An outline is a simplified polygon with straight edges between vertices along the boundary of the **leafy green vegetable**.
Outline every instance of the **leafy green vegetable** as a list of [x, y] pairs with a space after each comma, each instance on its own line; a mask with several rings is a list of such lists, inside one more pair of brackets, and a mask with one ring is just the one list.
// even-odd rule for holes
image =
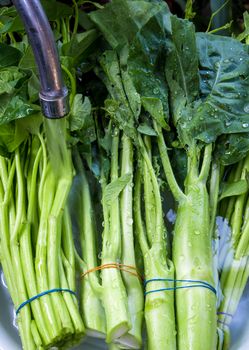
[[6, 67], [18, 65], [18, 63], [20, 60], [22, 56], [22, 53], [17, 49], [11, 46], [1, 43], [0, 44], [0, 68], [4, 68]]
[[26, 76], [25, 75], [24, 73], [20, 71], [17, 67], [11, 67], [7, 68], [4, 68], [0, 70], [0, 95], [6, 93], [6, 94], [10, 94], [14, 92], [15, 90], [15, 88], [20, 79], [21, 79]]
[[221, 194], [219, 198], [219, 200], [221, 200], [227, 197], [236, 196], [247, 193], [248, 188], [248, 184], [246, 180], [241, 180], [231, 183], [225, 183], [221, 185]]
[[121, 192], [131, 179], [131, 175], [129, 174], [125, 174], [124, 176], [120, 177], [112, 182], [111, 182], [105, 187], [103, 195], [103, 199], [104, 203], [103, 204], [110, 208], [111, 204], [116, 200]]
[[194, 103], [189, 110], [187, 109], [181, 121], [183, 124], [192, 114], [193, 118], [188, 123], [187, 128], [192, 136], [207, 143], [212, 142], [220, 135], [234, 133], [242, 133], [247, 132], [248, 125], [248, 111], [249, 97], [247, 92], [248, 88], [248, 76], [249, 72], [248, 67], [249, 60], [248, 53], [248, 49], [237, 41], [229, 38], [222, 37], [205, 34], [198, 34], [197, 41], [201, 70], [200, 68], [201, 82], [201, 100]]

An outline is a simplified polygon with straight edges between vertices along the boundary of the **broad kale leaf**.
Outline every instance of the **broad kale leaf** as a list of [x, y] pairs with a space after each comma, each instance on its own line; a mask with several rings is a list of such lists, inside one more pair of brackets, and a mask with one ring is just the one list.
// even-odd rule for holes
[[201, 33], [197, 35], [197, 42], [200, 64], [201, 86], [201, 99], [192, 105], [183, 113], [185, 119], [192, 115], [193, 117], [188, 123], [188, 131], [196, 138], [207, 143], [215, 141], [219, 135], [249, 132], [249, 56], [247, 47], [234, 39]]
[[[243, 135], [248, 135], [249, 129], [249, 56], [247, 46], [231, 38], [203, 33], [195, 34], [192, 25], [185, 21], [172, 16], [172, 43], [166, 60], [166, 75], [170, 91], [173, 118], [182, 145], [194, 146], [199, 141], [205, 143], [216, 142], [217, 138], [222, 139], [223, 143], [217, 147], [219, 155], [223, 155], [222, 160], [225, 164], [234, 163], [236, 154], [241, 159], [249, 149], [249, 144]], [[242, 147], [238, 153], [237, 147], [239, 144]]]

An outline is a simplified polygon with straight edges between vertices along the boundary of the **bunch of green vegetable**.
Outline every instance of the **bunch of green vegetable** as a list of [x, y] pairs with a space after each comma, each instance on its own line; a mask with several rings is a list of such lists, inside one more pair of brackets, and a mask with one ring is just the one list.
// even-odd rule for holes
[[[70, 89], [71, 114], [62, 121], [42, 121], [37, 100], [39, 87], [37, 72], [22, 26], [13, 8], [1, 8], [0, 79], [0, 197], [0, 259], [9, 290], [18, 314], [18, 325], [24, 349], [65, 347], [79, 341], [84, 334], [105, 339], [111, 348], [141, 349], [144, 338], [148, 349], [210, 350], [230, 348], [229, 326], [248, 279], [248, 217], [249, 47], [236, 39], [205, 33], [196, 33], [192, 22], [172, 16], [164, 1], [148, 0], [114, 0], [105, 6], [92, 3], [98, 8], [87, 15], [81, 7], [82, 1], [73, 1], [73, 7], [55, 1], [43, 2], [54, 31], [66, 81]], [[22, 302], [53, 288], [61, 291], [44, 295], [23, 306]], [[164, 215], [170, 207], [175, 210], [175, 220], [170, 226]], [[142, 336], [143, 318], [146, 325], [146, 335]], [[75, 296], [78, 285], [79, 305]], [[244, 40], [247, 36], [243, 34], [239, 39]]]

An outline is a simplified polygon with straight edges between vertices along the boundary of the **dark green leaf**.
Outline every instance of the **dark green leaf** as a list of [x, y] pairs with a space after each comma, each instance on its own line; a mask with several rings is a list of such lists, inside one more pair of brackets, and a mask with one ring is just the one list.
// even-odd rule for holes
[[223, 134], [242, 133], [249, 132], [249, 61], [248, 48], [239, 42], [231, 38], [201, 33], [197, 37], [197, 42], [200, 60], [201, 88], [201, 99], [190, 107], [182, 111], [183, 117], [178, 127], [182, 129], [185, 124], [185, 133], [188, 133], [192, 137], [208, 143], [215, 141], [217, 137]]
[[73, 15], [73, 7], [71, 6], [55, 0], [41, 0], [42, 5], [47, 15], [49, 20], [52, 21]]
[[17, 49], [8, 45], [1, 43], [0, 44], [0, 68], [4, 68], [6, 67], [18, 65], [19, 60], [21, 59], [22, 53]]
[[7, 18], [5, 22], [4, 21], [4, 25], [0, 28], [0, 32], [1, 34], [15, 32], [19, 31], [24, 30], [24, 26], [19, 16], [18, 17], [17, 13], [15, 17], [11, 17]]
[[221, 200], [228, 197], [241, 195], [246, 193], [248, 190], [248, 184], [247, 180], [243, 179], [245, 180], [240, 180], [235, 182], [229, 183], [223, 183], [221, 186], [221, 193], [219, 199], [220, 200]]
[[227, 137], [222, 137], [218, 139], [216, 151], [217, 157], [223, 165], [227, 165], [231, 164], [236, 163], [245, 157], [249, 151], [249, 131], [248, 133], [240, 134], [232, 134], [225, 136]]
[[[127, 75], [125, 71], [121, 71], [120, 64], [117, 53], [113, 51], [109, 50], [102, 55], [100, 59], [100, 63], [102, 70], [95, 71], [107, 87], [108, 91], [112, 98], [105, 101], [105, 108], [110, 116], [114, 119], [120, 128], [124, 130], [127, 135], [131, 137], [134, 141], [137, 139], [137, 135], [135, 127], [135, 121], [140, 111], [139, 98], [137, 91], [136, 93], [133, 87], [131, 91], [134, 91], [134, 95], [135, 96], [131, 97], [132, 94], [127, 89], [125, 92], [125, 86], [131, 88], [132, 83]], [[129, 93], [130, 101], [127, 97], [126, 91]], [[124, 85], [122, 79], [120, 75], [124, 76]]]
[[13, 93], [17, 84], [25, 75], [24, 73], [20, 71], [18, 67], [10, 67], [6, 68], [0, 69], [0, 94], [4, 94], [5, 93], [9, 94]]
[[174, 16], [171, 17], [172, 29], [172, 43], [167, 56], [165, 70], [168, 83], [171, 93], [171, 104], [173, 111], [174, 122], [177, 123], [183, 110], [185, 109], [186, 105], [190, 103], [196, 99], [199, 91], [198, 57], [197, 52], [194, 25], [189, 21], [180, 19]]
[[0, 96], [0, 125], [8, 123], [11, 121], [25, 117], [35, 113], [40, 110], [40, 106], [32, 105], [27, 102], [20, 97], [22, 96], [13, 96], [5, 94], [4, 94]]
[[147, 124], [143, 123], [138, 126], [138, 131], [143, 134], [150, 136], [157, 136], [157, 134], [155, 130], [150, 126]]
[[61, 49], [61, 52], [63, 56], [68, 56], [73, 58], [74, 65], [77, 65], [88, 48], [95, 42], [99, 35], [97, 31], [94, 29], [92, 29], [85, 32], [77, 34], [73, 36], [69, 43], [64, 44]]
[[103, 205], [105, 205], [108, 207], [110, 207], [114, 200], [115, 201], [116, 200], [121, 192], [125, 187], [131, 180], [132, 177], [131, 174], [126, 174], [113, 181], [106, 186], [104, 190], [103, 197]]
[[167, 123], [166, 122], [166, 117], [164, 113], [163, 106], [163, 105], [160, 99], [152, 97], [142, 97], [141, 100], [142, 105], [145, 110], [156, 120], [161, 127], [167, 130], [169, 130], [169, 127]]
[[108, 42], [113, 48], [120, 47], [132, 41], [136, 34], [149, 20], [149, 19], [162, 10], [166, 6], [161, 2], [157, 2], [122, 0], [114, 0], [104, 7], [106, 8], [97, 11], [91, 12], [89, 16], [99, 28]]
[[38, 76], [33, 72], [28, 82], [28, 89], [29, 99], [31, 102], [35, 102], [39, 99], [40, 83]]
[[88, 97], [85, 97], [84, 102], [83, 101], [83, 97], [81, 94], [77, 94], [74, 98], [73, 104], [71, 109], [70, 118], [70, 130], [73, 131], [81, 130], [83, 128], [87, 125], [87, 120], [92, 119], [91, 112], [91, 105], [90, 101]]
[[38, 74], [38, 69], [35, 60], [34, 56], [33, 51], [30, 45], [29, 45], [25, 51], [24, 54], [19, 63], [19, 67], [23, 69], [27, 69], [32, 71], [36, 73], [34, 74]]
[[28, 134], [27, 132], [23, 132], [18, 126], [15, 122], [12, 122], [8, 124], [0, 125], [0, 144], [1, 148], [10, 153], [14, 151], [26, 138]]

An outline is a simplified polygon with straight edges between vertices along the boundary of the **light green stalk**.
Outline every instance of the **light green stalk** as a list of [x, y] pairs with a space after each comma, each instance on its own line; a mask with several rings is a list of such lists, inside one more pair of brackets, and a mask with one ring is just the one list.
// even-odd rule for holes
[[[174, 231], [173, 250], [173, 262], [175, 267], [177, 280], [198, 280], [206, 282], [214, 287], [213, 257], [212, 259], [212, 234], [210, 228], [210, 224], [209, 197], [206, 186], [211, 161], [212, 145], [207, 145], [205, 148], [203, 161], [201, 169], [199, 174], [199, 161], [197, 158], [197, 148], [193, 145], [188, 152], [188, 171], [185, 183], [185, 188], [184, 193], [179, 187], [175, 179], [171, 166], [161, 128], [160, 129], [155, 122], [154, 126], [158, 133], [158, 145], [165, 174], [170, 188], [175, 198], [178, 202], [177, 214]], [[177, 329], [178, 335], [177, 339], [179, 350], [197, 350], [201, 349], [206, 350], [215, 349], [217, 340], [216, 331], [216, 296], [211, 290], [201, 287], [197, 288], [180, 289], [176, 290]]]
[[[106, 338], [107, 344], [126, 334], [131, 328], [126, 290], [119, 270], [115, 268], [111, 268], [109, 269], [103, 269], [101, 274], [103, 291], [102, 294], [102, 300], [105, 311], [107, 332]], [[119, 199], [118, 197], [108, 206], [103, 200], [104, 223], [104, 227], [102, 251], [102, 264], [115, 263], [120, 261], [121, 255], [121, 234], [120, 211]], [[112, 182], [118, 179], [119, 159], [119, 132], [117, 128], [115, 128], [112, 140], [111, 155], [111, 173], [110, 180]], [[102, 188], [104, 192], [105, 190], [104, 184], [102, 180]]]
[[[131, 266], [136, 267], [135, 253], [134, 248], [133, 219], [133, 146], [130, 138], [123, 134], [122, 141], [122, 153], [121, 176], [128, 174], [132, 175], [131, 179], [122, 192], [120, 200], [120, 211], [122, 231], [122, 263]], [[130, 331], [119, 339], [119, 343], [129, 348], [136, 349], [141, 348], [142, 344], [142, 335], [141, 333], [143, 317], [143, 311], [144, 301], [142, 283], [138, 276], [134, 276], [126, 272], [122, 272], [122, 275], [127, 292], [128, 302], [128, 306], [132, 327]]]
[[[152, 241], [151, 245], [146, 234], [147, 228], [145, 228], [142, 217], [141, 198], [141, 182], [142, 176], [141, 171], [139, 168], [136, 175], [134, 202], [136, 232], [144, 260], [144, 265], [145, 281], [156, 278], [167, 279], [174, 279], [174, 271], [173, 264], [167, 259], [165, 229], [163, 224], [162, 207], [159, 186], [149, 157], [141, 138], [139, 140], [141, 148], [143, 169], [147, 166], [147, 173], [150, 179], [153, 188], [155, 208], [155, 224], [153, 229], [153, 233], [151, 237]], [[159, 291], [161, 292], [149, 293], [146, 295], [145, 306], [145, 316], [148, 339], [148, 350], [156, 349], [161, 350], [167, 348], [172, 349], [176, 349], [176, 339], [174, 309], [174, 293], [171, 291]], [[150, 283], [146, 287], [146, 292], [166, 288], [172, 287], [172, 284], [167, 281], [155, 281]], [[145, 195], [144, 200], [149, 200]], [[145, 202], [145, 206], [149, 204]]]
[[[82, 266], [82, 271], [84, 272], [97, 266], [96, 235], [95, 218], [91, 200], [91, 196], [90, 189], [84, 167], [78, 153], [75, 151], [75, 162], [77, 173], [78, 187], [78, 196], [79, 200], [77, 201], [78, 225], [80, 236], [82, 255], [85, 266]], [[104, 338], [106, 330], [104, 310], [101, 301], [102, 288], [99, 283], [99, 272], [92, 272], [82, 278], [81, 287], [81, 307], [87, 334], [98, 338]]]
[[[186, 199], [179, 203], [175, 225], [173, 247], [173, 260], [176, 271], [176, 279], [181, 280], [187, 279], [204, 281], [214, 286], [212, 251], [212, 236], [210, 230], [209, 198], [206, 186], [206, 181], [208, 173], [208, 163], [210, 164], [211, 155], [204, 161], [200, 175], [198, 173], [198, 163], [194, 152], [189, 158], [189, 163], [188, 174], [185, 183], [185, 191]], [[216, 296], [211, 290], [200, 287], [201, 288], [178, 289], [176, 292], [177, 317], [178, 331], [178, 346], [179, 350], [215, 349], [216, 345]], [[202, 339], [206, 339], [204, 343]]]
[[[147, 236], [150, 244], [152, 244], [152, 236], [154, 231], [155, 225], [156, 212], [155, 211], [155, 198], [153, 190], [153, 186], [151, 180], [151, 179], [148, 168], [145, 162], [144, 163], [143, 171], [144, 173], [144, 185], [145, 207], [145, 212], [146, 230]], [[151, 141], [149, 136], [145, 136], [144, 141], [149, 157], [151, 157]]]

